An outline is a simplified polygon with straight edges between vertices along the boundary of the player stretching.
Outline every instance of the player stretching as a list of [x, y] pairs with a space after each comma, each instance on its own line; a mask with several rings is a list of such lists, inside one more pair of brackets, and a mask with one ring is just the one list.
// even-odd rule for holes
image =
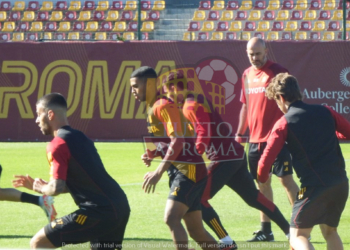
[[327, 243], [327, 250], [343, 250], [343, 244], [337, 232], [337, 228], [348, 197], [349, 186], [345, 168], [345, 163], [336, 134], [341, 138], [350, 140], [350, 123], [331, 108], [319, 105], [310, 105], [301, 101], [302, 97], [296, 78], [286, 73], [276, 75], [266, 90], [267, 98], [275, 100], [278, 106], [285, 115], [278, 120], [274, 126], [272, 132], [267, 141], [267, 145], [259, 162], [258, 175], [258, 180], [265, 183], [269, 177], [270, 166], [286, 141], [289, 150], [292, 156], [293, 167], [301, 182], [301, 187], [293, 208], [290, 232], [290, 241], [293, 248], [297, 250], [305, 250], [314, 249], [308, 238], [314, 225], [320, 224], [321, 231]]

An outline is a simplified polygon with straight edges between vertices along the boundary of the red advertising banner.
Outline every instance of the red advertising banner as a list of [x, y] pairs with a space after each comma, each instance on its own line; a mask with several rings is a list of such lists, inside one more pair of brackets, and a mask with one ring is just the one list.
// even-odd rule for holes
[[[147, 135], [145, 107], [137, 102], [132, 96], [129, 84], [130, 74], [138, 67], [147, 65], [153, 67], [160, 74], [176, 68], [186, 68], [187, 76], [198, 80], [205, 96], [209, 99], [220, 112], [224, 121], [230, 124], [233, 132], [237, 129], [239, 112], [241, 107], [239, 100], [241, 89], [240, 77], [244, 70], [250, 66], [246, 53], [246, 41], [176, 42], [144, 42], [111, 43], [107, 42], [89, 43], [78, 42], [68, 43], [0, 43], [1, 60], [0, 83], [0, 141], [46, 141], [50, 139], [42, 135], [35, 121], [36, 117], [35, 104], [38, 98], [52, 92], [60, 92], [67, 98], [69, 122], [71, 126], [84, 132], [92, 139], [106, 141], [141, 141], [143, 136]], [[306, 103], [316, 103], [330, 106], [350, 120], [350, 42], [339, 42], [273, 42], [267, 43], [270, 59], [281, 64], [297, 77], [302, 88]]]

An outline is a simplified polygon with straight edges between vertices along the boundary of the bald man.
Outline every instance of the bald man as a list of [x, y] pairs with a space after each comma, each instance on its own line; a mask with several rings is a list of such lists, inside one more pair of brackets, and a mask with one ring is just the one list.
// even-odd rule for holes
[[[267, 139], [271, 133], [273, 126], [283, 114], [274, 101], [270, 100], [265, 96], [265, 89], [273, 78], [279, 73], [288, 72], [284, 67], [267, 59], [268, 50], [264, 40], [255, 37], [247, 42], [247, 53], [251, 66], [244, 71], [242, 78], [242, 86], [241, 99], [242, 105], [238, 127], [235, 140], [240, 141], [240, 137], [246, 133], [247, 127], [249, 127], [250, 143], [248, 156], [250, 171], [254, 179], [257, 180], [257, 176], [258, 162], [266, 146]], [[290, 153], [284, 146], [271, 168], [270, 177], [272, 173], [276, 175], [284, 187], [291, 205], [293, 205], [299, 188], [293, 179]], [[260, 211], [261, 229], [255, 232], [253, 238], [247, 241], [274, 241], [274, 237], [271, 228], [270, 218]], [[271, 177], [264, 183], [257, 182], [259, 190], [270, 200], [273, 201], [273, 193], [271, 185]]]

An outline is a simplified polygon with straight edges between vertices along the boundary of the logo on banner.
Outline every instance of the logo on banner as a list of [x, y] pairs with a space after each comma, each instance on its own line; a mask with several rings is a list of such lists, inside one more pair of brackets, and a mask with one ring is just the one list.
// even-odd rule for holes
[[[350, 72], [350, 67], [346, 67], [348, 68], [345, 68], [341, 71], [340, 76], [340, 80], [344, 86], [349, 87], [350, 87], [350, 80], [349, 82], [348, 76]], [[350, 79], [350, 76], [349, 77]]]

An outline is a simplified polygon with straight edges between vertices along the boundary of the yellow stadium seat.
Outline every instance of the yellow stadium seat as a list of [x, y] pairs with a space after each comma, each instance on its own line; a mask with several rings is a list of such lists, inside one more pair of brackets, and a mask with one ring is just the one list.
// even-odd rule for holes
[[297, 0], [295, 7], [295, 10], [305, 10], [309, 7], [308, 6], [307, 0]]
[[252, 10], [249, 15], [248, 20], [253, 21], [257, 21], [261, 19], [261, 14], [260, 10]]
[[229, 21], [233, 20], [234, 14], [233, 15], [233, 11], [230, 10], [226, 10], [222, 12], [222, 16], [221, 16], [220, 20], [225, 21]]
[[25, 2], [23, 1], [15, 1], [14, 6], [12, 9], [12, 11], [23, 11], [25, 8]]
[[132, 32], [124, 32], [123, 34], [123, 38], [126, 40], [134, 40], [135, 38], [135, 34]]
[[214, 22], [212, 21], [206, 21], [202, 23], [204, 24], [203, 25], [201, 31], [213, 31], [215, 26], [214, 27]]
[[295, 33], [295, 38], [293, 39], [298, 40], [306, 40], [307, 38], [307, 32], [303, 31], [300, 31]]
[[271, 31], [273, 32], [269, 32], [268, 31], [266, 40], [272, 41], [277, 40], [279, 40], [279, 33], [277, 32]]
[[147, 21], [142, 23], [141, 31], [144, 32], [150, 32], [154, 30], [154, 22], [152, 21]]
[[2, 31], [4, 32], [5, 31], [10, 32], [14, 31], [14, 30], [16, 26], [15, 22], [5, 22], [3, 23], [3, 27]]
[[109, 8], [109, 1], [98, 1], [98, 3], [96, 9], [98, 11], [107, 11]]
[[7, 15], [6, 11], [0, 11], [0, 21], [6, 21], [7, 19]]
[[42, 7], [39, 9], [42, 11], [51, 11], [53, 8], [53, 2], [51, 1], [43, 1], [42, 3]]
[[81, 11], [77, 20], [82, 21], [87, 21], [91, 19], [91, 12], [89, 11]]
[[214, 1], [213, 4], [212, 10], [224, 10], [225, 6], [225, 1]]
[[324, 21], [317, 21], [315, 22], [314, 23], [314, 29], [313, 27], [312, 31], [321, 31], [325, 30], [326, 26]]
[[241, 31], [242, 29], [242, 25], [241, 21], [233, 21], [230, 26], [229, 31]]
[[70, 22], [63, 21], [65, 22], [60, 22], [59, 25], [59, 27], [57, 31], [64, 32], [69, 31], [71, 27], [70, 26]]
[[239, 9], [240, 10], [248, 10], [252, 9], [253, 4], [252, 1], [243, 0], [241, 3], [241, 5]]
[[80, 32], [72, 32], [68, 33], [68, 40], [79, 40], [79, 36], [80, 38], [79, 33]]
[[323, 7], [323, 10], [335, 10], [336, 8], [336, 1], [334, 0], [325, 0]]
[[90, 21], [92, 22], [87, 22], [86, 26], [85, 31], [97, 31], [98, 29], [98, 22], [96, 21]]
[[343, 11], [341, 10], [335, 10], [333, 13], [333, 15], [331, 19], [334, 20], [342, 20], [343, 16]]
[[181, 40], [186, 41], [194, 41], [195, 39], [195, 32], [185, 32], [183, 35], [183, 39]]
[[224, 38], [223, 32], [213, 32], [211, 37], [210, 40], [223, 40]]
[[288, 21], [286, 24], [285, 32], [286, 31], [296, 31], [298, 26], [296, 21]]
[[[147, 11], [141, 11], [141, 21], [142, 21], [146, 20], [147, 16]], [[136, 10], [133, 20], [136, 21], [138, 20], [138, 13]]]
[[317, 16], [316, 10], [307, 10], [305, 13], [304, 20], [316, 20]]
[[165, 9], [165, 1], [155, 1], [153, 5], [152, 10], [156, 10], [161, 11]]
[[68, 9], [70, 11], [80, 11], [81, 9], [81, 1], [72, 1], [71, 0], [70, 5]]
[[64, 18], [63, 17], [62, 11], [52, 11], [50, 21], [60, 21]]
[[251, 33], [249, 32], [242, 32], [241, 39], [244, 40], [250, 40], [251, 36]]
[[43, 29], [43, 23], [41, 22], [32, 22], [31, 25], [30, 31], [32, 32], [36, 32], [44, 30]]
[[279, 11], [278, 11], [277, 15], [276, 20], [284, 20], [282, 21], [287, 20], [289, 19], [289, 11], [287, 10], [281, 10]]
[[34, 11], [24, 11], [23, 14], [22, 21], [33, 21], [35, 17], [35, 15]]
[[122, 32], [126, 30], [126, 22], [115, 22], [115, 24], [113, 30], [113, 31]]
[[24, 33], [20, 32], [18, 33], [13, 33], [12, 41], [24, 41]]
[[205, 11], [201, 10], [196, 10], [194, 13], [192, 20], [195, 21], [204, 21], [206, 17]]
[[137, 1], [126, 1], [125, 5], [124, 10], [136, 10], [137, 8]]
[[323, 35], [322, 40], [325, 41], [331, 41], [335, 40], [335, 36], [334, 32], [326, 31], [328, 32], [324, 32]]
[[269, 31], [270, 27], [270, 22], [266, 21], [262, 21], [258, 23], [258, 27], [257, 27], [256, 31], [262, 32]]
[[45, 40], [51, 40], [52, 38], [52, 33], [50, 32], [46, 32], [44, 33], [42, 38]]
[[111, 10], [107, 12], [107, 16], [105, 20], [108, 21], [117, 21], [119, 17], [119, 12], [114, 10]]
[[280, 9], [280, 0], [270, 0], [269, 2], [269, 6], [268, 4], [267, 10], [276, 10]]
[[106, 32], [96, 32], [95, 35], [95, 40], [106, 40], [107, 37]]
[[[346, 29], [347, 31], [350, 30], [350, 21], [346, 21]], [[343, 28], [340, 29], [343, 30]]]

